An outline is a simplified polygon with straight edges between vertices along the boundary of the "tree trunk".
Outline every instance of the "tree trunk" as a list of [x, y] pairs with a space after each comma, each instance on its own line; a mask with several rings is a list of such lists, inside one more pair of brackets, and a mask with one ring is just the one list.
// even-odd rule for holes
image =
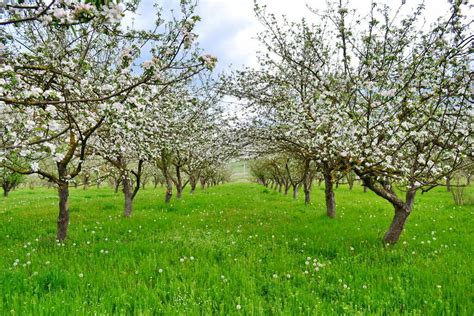
[[176, 198], [178, 199], [182, 199], [183, 185], [181, 174], [181, 170], [179, 165], [177, 165], [176, 167], [175, 165], [176, 177], [176, 181], [174, 182], [176, 189]]
[[296, 200], [298, 199], [298, 185], [293, 185], [293, 199]]
[[451, 176], [448, 176], [446, 179], [446, 187], [448, 192], [451, 192]]
[[169, 203], [172, 197], [172, 187], [173, 189], [172, 181], [168, 175], [165, 176], [166, 180], [166, 188], [165, 199], [165, 203]]
[[364, 193], [367, 192], [367, 186], [363, 186], [363, 191]]
[[57, 240], [62, 241], [66, 240], [69, 221], [69, 209], [68, 205], [69, 189], [67, 183], [62, 183], [58, 185], [59, 205], [59, 213], [57, 221]]
[[3, 187], [3, 195], [5, 198], [8, 197], [9, 192], [8, 188]]
[[83, 187], [84, 190], [88, 189], [89, 183], [89, 177], [90, 179], [89, 175], [85, 175], [87, 176], [84, 176], [84, 180]]
[[197, 182], [194, 178], [190, 177], [189, 181], [191, 190], [190, 191], [191, 194], [193, 194], [196, 188], [197, 183], [195, 182]]
[[310, 189], [306, 188], [306, 184], [304, 189], [305, 197], [305, 205], [310, 204], [311, 200], [311, 193]]
[[120, 181], [115, 179], [114, 182], [114, 193], [117, 194], [119, 189], [120, 183]]
[[324, 175], [325, 185], [325, 198], [326, 202], [327, 216], [331, 218], [335, 218], [336, 214], [336, 210], [335, 197], [333, 189], [333, 181], [332, 176], [330, 172], [326, 172]]
[[383, 240], [385, 244], [395, 244], [399, 239], [401, 233], [402, 233], [406, 220], [408, 217], [410, 213], [406, 212], [403, 208], [395, 207], [395, 214], [389, 229], [386, 233]]
[[290, 186], [288, 182], [285, 182], [284, 187], [284, 195], [288, 195], [288, 193]]
[[132, 183], [127, 174], [124, 174], [123, 179], [123, 183], [124, 203], [124, 216], [126, 217], [130, 217], [133, 210], [133, 194]]
[[395, 213], [391, 224], [389, 229], [386, 233], [383, 240], [385, 244], [389, 244], [393, 245], [398, 241], [401, 234], [404, 228], [405, 223], [412, 210], [416, 193], [416, 190], [409, 190], [406, 194], [406, 198], [404, 203], [397, 203], [399, 204], [391, 203], [394, 207]]

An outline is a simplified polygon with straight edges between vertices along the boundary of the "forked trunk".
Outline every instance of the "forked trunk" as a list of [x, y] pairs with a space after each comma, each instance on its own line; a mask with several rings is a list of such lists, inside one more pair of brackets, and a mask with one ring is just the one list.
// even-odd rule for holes
[[69, 220], [69, 210], [68, 203], [69, 191], [67, 183], [62, 183], [58, 185], [59, 205], [59, 213], [57, 221], [57, 240], [62, 241], [66, 239], [67, 235]]
[[329, 172], [324, 174], [325, 186], [325, 198], [326, 202], [327, 216], [331, 218], [335, 218], [336, 216], [336, 210], [335, 197], [333, 187], [333, 181], [332, 176]]

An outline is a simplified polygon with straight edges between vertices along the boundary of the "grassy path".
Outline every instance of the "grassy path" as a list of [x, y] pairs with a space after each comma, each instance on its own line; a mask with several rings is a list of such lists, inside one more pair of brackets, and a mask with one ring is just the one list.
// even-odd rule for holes
[[68, 243], [58, 246], [54, 240], [57, 199], [54, 190], [41, 189], [16, 191], [7, 199], [0, 200], [0, 314], [33, 315], [115, 314], [132, 315], [176, 314], [227, 314], [384, 315], [398, 314], [417, 315], [473, 315], [473, 208], [471, 204], [461, 207], [453, 205], [450, 195], [441, 189], [418, 198], [414, 212], [398, 245], [385, 250], [379, 242], [391, 219], [392, 211], [389, 205], [371, 193], [363, 193], [359, 186], [351, 193], [345, 186], [337, 189], [338, 219], [330, 220], [324, 216], [323, 187], [314, 187], [313, 205], [305, 206], [302, 200], [292, 202], [291, 198], [249, 183], [233, 183], [197, 192], [167, 206], [162, 203], [163, 190], [148, 189], [138, 193], [133, 218], [122, 218], [122, 194], [115, 195], [109, 188], [71, 191], [71, 222]]

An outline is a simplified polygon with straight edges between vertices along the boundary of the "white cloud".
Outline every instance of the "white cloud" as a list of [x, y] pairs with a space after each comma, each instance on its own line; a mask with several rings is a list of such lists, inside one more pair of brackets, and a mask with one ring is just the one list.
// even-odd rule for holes
[[[255, 37], [262, 28], [253, 11], [254, 4], [253, 0], [240, 0], [236, 1], [226, 0], [199, 0], [197, 14], [201, 16], [202, 20], [198, 25], [196, 31], [199, 35], [199, 41], [203, 49], [207, 52], [217, 56], [219, 60], [218, 69], [223, 70], [231, 64], [236, 67], [243, 65], [256, 66], [256, 53], [259, 48], [259, 44]], [[273, 13], [277, 16], [286, 15], [289, 20], [297, 21], [304, 17], [310, 21], [316, 21], [317, 17], [306, 6], [321, 11], [326, 10], [326, 0], [258, 0], [259, 5], [267, 5], [267, 11]], [[153, 8], [154, 0], [142, 0], [134, 25], [139, 28], [149, 28], [153, 25], [155, 8]], [[425, 0], [426, 6], [425, 14], [428, 24], [440, 15], [445, 15], [449, 13], [449, 0]], [[364, 14], [369, 11], [371, 0], [350, 0], [349, 6]], [[422, 0], [407, 0], [405, 4], [399, 14], [406, 14], [411, 12]], [[164, 12], [168, 12], [170, 8], [179, 6], [179, 0], [164, 0], [160, 2], [164, 8]], [[382, 0], [381, 3], [386, 3], [395, 9], [401, 5], [402, 0]], [[132, 19], [128, 16], [126, 20], [129, 26]]]

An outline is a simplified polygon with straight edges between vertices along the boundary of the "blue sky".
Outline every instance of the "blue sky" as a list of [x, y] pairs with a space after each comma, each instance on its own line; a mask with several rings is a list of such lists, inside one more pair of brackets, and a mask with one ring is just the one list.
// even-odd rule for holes
[[[253, 10], [254, 0], [198, 0], [197, 14], [203, 19], [197, 26], [196, 32], [199, 36], [198, 40], [204, 51], [218, 57], [218, 71], [228, 69], [232, 63], [233, 68], [238, 68], [242, 65], [251, 66], [256, 66], [256, 51], [260, 48], [255, 38], [261, 27], [254, 15]], [[267, 6], [269, 12], [279, 15], [286, 14], [290, 20], [298, 20], [304, 17], [314, 21], [315, 16], [307, 9], [307, 5], [323, 11], [326, 7], [326, 0], [259, 0], [258, 2]], [[158, 1], [166, 12], [178, 6], [180, 0], [142, 0], [135, 23], [138, 28], [148, 28], [153, 24], [154, 18], [153, 4]], [[427, 19], [433, 19], [438, 16], [449, 12], [449, 0], [426, 0], [426, 13]], [[368, 12], [371, 0], [349, 0], [349, 7], [357, 9], [361, 12]], [[406, 0], [402, 13], [410, 11], [421, 1], [417, 0]], [[396, 7], [400, 5], [402, 0], [382, 0], [381, 2]]]

